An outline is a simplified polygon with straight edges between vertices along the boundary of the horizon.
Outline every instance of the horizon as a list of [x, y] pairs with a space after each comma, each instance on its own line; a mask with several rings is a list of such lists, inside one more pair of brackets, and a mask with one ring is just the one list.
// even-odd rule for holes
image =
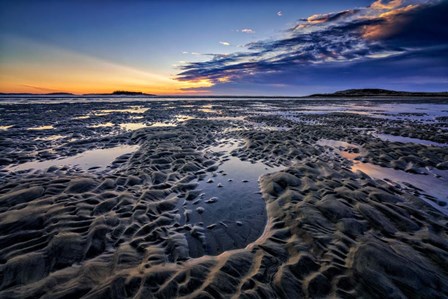
[[204, 0], [163, 2], [155, 1], [109, 2], [107, 6], [101, 1], [83, 2], [35, 1], [0, 1], [0, 92], [41, 94], [56, 93], [90, 94], [111, 93], [116, 90], [128, 90], [164, 96], [235, 96], [299, 97], [320, 93], [332, 93], [340, 90], [374, 88], [415, 92], [446, 92], [448, 84], [448, 24], [444, 16], [448, 11], [448, 2], [439, 0], [345, 1], [341, 4], [330, 1], [275, 2], [271, 1], [220, 1], [211, 3]]
[[[58, 96], [63, 95], [79, 97], [109, 96], [130, 97], [137, 97], [141, 96], [145, 97], [164, 98], [178, 97], [193, 98], [195, 97], [200, 98], [228, 98], [232, 97], [241, 98], [306, 98], [316, 96], [333, 96], [337, 93], [351, 91], [358, 91], [371, 90], [368, 88], [360, 89], [348, 89], [327, 93], [318, 93], [303, 95], [255, 95], [233, 94], [235, 95], [227, 94], [216, 95], [192, 94], [164, 94], [160, 95], [156, 94], [151, 94], [138, 91], [121, 91], [119, 92], [136, 93], [134, 94], [114, 94], [117, 90], [110, 93], [78, 93], [62, 92], [40, 93], [8, 93], [0, 92], [0, 96], [18, 96], [25, 95], [48, 96]], [[377, 89], [379, 91], [404, 93], [427, 94], [429, 97], [432, 93], [435, 96], [448, 93], [448, 91], [412, 91]], [[364, 96], [375, 97], [375, 95], [366, 95]], [[386, 95], [376, 95], [379, 97], [383, 97]]]

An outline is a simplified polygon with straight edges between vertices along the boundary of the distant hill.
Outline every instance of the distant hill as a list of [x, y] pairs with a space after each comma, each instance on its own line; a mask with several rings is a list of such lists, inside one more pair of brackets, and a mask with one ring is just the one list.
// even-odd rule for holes
[[62, 92], [56, 92], [52, 93], [48, 93], [44, 95], [71, 95], [71, 96], [75, 94], [72, 93]]
[[141, 92], [129, 91], [123, 91], [119, 90], [111, 93], [98, 93], [84, 94], [84, 96], [134, 96], [153, 97], [157, 95], [153, 94], [149, 94]]
[[429, 97], [448, 96], [448, 92], [415, 92], [397, 91], [382, 89], [349, 89], [327, 94], [313, 94], [308, 97], [387, 97], [400, 97], [404, 96], [419, 97]]
[[115, 91], [111, 94], [114, 95], [131, 95], [135, 96], [133, 95], [144, 96], [156, 96], [153, 94], [149, 94], [141, 92], [126, 91], [122, 91], [118, 90], [120, 91]]

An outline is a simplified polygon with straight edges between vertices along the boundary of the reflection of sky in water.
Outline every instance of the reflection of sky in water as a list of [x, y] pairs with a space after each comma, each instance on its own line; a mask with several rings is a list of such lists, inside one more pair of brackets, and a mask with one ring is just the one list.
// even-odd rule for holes
[[38, 141], [42, 140], [40, 141], [52, 141], [60, 139], [66, 137], [62, 135], [49, 135], [51, 136], [41, 137], [35, 138], [34, 140]]
[[[187, 236], [190, 248], [190, 254], [195, 257], [205, 254], [215, 255], [230, 249], [242, 248], [254, 241], [263, 233], [267, 220], [265, 203], [260, 193], [258, 180], [261, 175], [281, 170], [284, 167], [269, 167], [261, 163], [254, 163], [243, 161], [236, 157], [228, 156], [218, 169], [215, 176], [209, 173], [204, 180], [200, 181], [197, 190], [201, 190], [203, 195], [194, 200], [185, 202], [183, 209], [191, 210], [187, 224], [197, 225], [201, 221], [204, 225], [207, 248], [203, 249], [200, 242], [189, 234]], [[206, 151], [228, 153], [239, 146], [236, 140], [228, 140], [217, 146], [209, 147]], [[213, 197], [217, 198], [216, 202], [206, 204], [206, 201]], [[201, 215], [195, 210], [199, 207], [205, 208]], [[214, 226], [210, 230], [206, 227], [210, 225]], [[235, 242], [230, 245], [229, 240], [233, 240]], [[209, 183], [210, 178], [213, 182]]]
[[89, 126], [91, 128], [97, 128], [106, 127], [110, 127], [114, 126], [114, 124], [110, 122], [106, 122], [108, 123], [97, 124]]
[[99, 169], [104, 169], [114, 161], [119, 156], [133, 152], [137, 150], [139, 146], [121, 145], [116, 147], [105, 149], [99, 149], [89, 150], [74, 156], [61, 159], [42, 161], [27, 162], [16, 166], [6, 168], [7, 171], [16, 171], [33, 169], [36, 170], [45, 170], [52, 166], [77, 166], [84, 170], [94, 167], [99, 167]]
[[[444, 203], [448, 204], [448, 171], [438, 172], [445, 175], [439, 179], [431, 174], [427, 175], [421, 175], [408, 173], [403, 171], [390, 168], [383, 167], [369, 163], [363, 163], [355, 160], [351, 170], [355, 172], [359, 170], [372, 177], [378, 179], [387, 179], [397, 183], [408, 183], [420, 189], [425, 193], [436, 198]], [[442, 207], [430, 200], [420, 197], [425, 201], [437, 209], [448, 215], [448, 207]]]
[[384, 134], [374, 134], [374, 136], [383, 140], [388, 141], [395, 142], [408, 143], [412, 143], [426, 145], [439, 146], [441, 147], [448, 146], [448, 144], [439, 143], [431, 141], [419, 139], [415, 138], [398, 136], [394, 135]]
[[173, 127], [177, 126], [176, 124], [172, 123], [159, 122], [155, 122], [153, 123], [148, 127]]
[[179, 114], [175, 116], [175, 120], [178, 122], [183, 122], [194, 119], [196, 118], [192, 116]]
[[214, 113], [219, 114], [223, 113], [221, 112], [222, 111], [215, 109], [220, 107], [216, 106], [215, 106], [211, 104], [206, 104], [208, 105], [203, 105], [197, 110], [206, 113]]
[[[448, 116], [448, 111], [442, 111], [448, 109], [448, 104], [442, 104], [406, 103], [394, 103], [388, 104], [384, 103], [373, 106], [363, 106], [363, 108], [369, 111], [374, 110], [384, 110], [385, 115], [377, 115], [373, 114], [373, 116], [380, 117], [385, 117], [393, 119], [397, 119], [398, 118], [414, 120], [434, 121], [436, 117], [441, 116]], [[423, 113], [426, 115], [399, 115], [404, 113], [417, 113], [421, 114]]]
[[[350, 144], [346, 142], [340, 141], [322, 139], [317, 142], [318, 145], [334, 147], [341, 156], [353, 162], [352, 171], [355, 172], [359, 170], [373, 178], [382, 180], [386, 179], [399, 184], [404, 188], [407, 187], [402, 183], [408, 183], [422, 190], [422, 192], [434, 197], [438, 200], [447, 204], [444, 208], [440, 206], [436, 203], [422, 196], [419, 197], [448, 216], [448, 171], [443, 171], [427, 168], [428, 175], [409, 173], [391, 168], [384, 167], [369, 163], [363, 163], [354, 159], [361, 154], [355, 153], [347, 153], [349, 152], [339, 150], [339, 147], [350, 148], [359, 148], [362, 153], [363, 149], [358, 146]], [[436, 174], [441, 177], [435, 177]]]
[[78, 116], [73, 118], [74, 120], [78, 120], [89, 119], [90, 117], [90, 115], [81, 115], [83, 116]]
[[28, 130], [50, 130], [55, 128], [51, 125], [43, 125], [45, 126], [40, 126], [36, 127], [28, 128]]
[[121, 125], [120, 123], [120, 128], [124, 130], [128, 130], [131, 131], [143, 128], [148, 127], [145, 123], [122, 123]]
[[[260, 110], [259, 113], [266, 115], [280, 115], [286, 118], [292, 118], [304, 115], [326, 114], [336, 112], [354, 113], [355, 114], [370, 116], [375, 118], [402, 119], [427, 121], [435, 121], [435, 118], [441, 116], [448, 116], [448, 104], [436, 104], [414, 103], [376, 103], [373, 101], [359, 101], [361, 102], [335, 103], [329, 103], [322, 106], [321, 102], [317, 104], [300, 102], [295, 106], [291, 106], [295, 109], [286, 111], [279, 109], [274, 106], [268, 106], [264, 107], [252, 106], [255, 110]], [[408, 113], [417, 114], [424, 114], [422, 115], [403, 115]]]
[[[102, 114], [117, 113], [134, 113], [138, 114], [143, 113], [149, 110], [149, 108], [142, 107], [138, 106], [130, 106], [129, 108], [125, 109], [108, 109], [98, 110], [98, 112]], [[96, 113], [95, 111], [94, 113]]]
[[245, 116], [218, 116], [216, 117], [209, 117], [205, 118], [208, 120], [225, 121], [230, 121], [234, 120], [237, 121], [241, 121], [245, 119]]

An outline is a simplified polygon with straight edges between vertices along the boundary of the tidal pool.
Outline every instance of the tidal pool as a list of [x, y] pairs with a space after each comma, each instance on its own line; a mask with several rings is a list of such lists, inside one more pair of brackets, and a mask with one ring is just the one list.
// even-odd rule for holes
[[97, 124], [89, 126], [87, 127], [94, 128], [110, 127], [114, 126], [114, 124], [110, 122], [105, 123]]
[[346, 142], [332, 140], [320, 139], [317, 144], [334, 148], [341, 156], [353, 163], [351, 169], [353, 172], [360, 171], [373, 178], [397, 184], [404, 190], [417, 195], [424, 201], [448, 216], [448, 171], [435, 170], [430, 168], [422, 169], [426, 173], [422, 174], [415, 174], [402, 171], [369, 163], [364, 163], [355, 159], [361, 154], [353, 152], [348, 152], [341, 150], [348, 148], [356, 148], [361, 152], [364, 150], [360, 147]]
[[149, 126], [144, 123], [124, 123], [120, 124], [120, 126], [121, 129], [130, 131], [137, 130], [143, 128], [148, 127]]
[[185, 232], [190, 251], [190, 256], [195, 257], [206, 255], [217, 255], [225, 251], [244, 247], [253, 242], [262, 235], [267, 222], [267, 218], [265, 202], [261, 195], [258, 181], [261, 175], [282, 170], [285, 167], [269, 167], [262, 163], [251, 163], [229, 155], [232, 150], [238, 147], [238, 141], [228, 141], [224, 145], [207, 148], [207, 152], [223, 152], [222, 163], [216, 172], [208, 174], [203, 180], [199, 181], [196, 190], [200, 191], [200, 195], [193, 199], [180, 201], [179, 206], [181, 213], [181, 224], [193, 227], [191, 231]]
[[94, 168], [97, 170], [103, 170], [109, 166], [114, 160], [120, 156], [134, 152], [138, 149], [138, 145], [120, 145], [112, 148], [88, 150], [84, 152], [74, 156], [58, 159], [43, 161], [33, 161], [6, 168], [7, 171], [12, 172], [27, 170], [45, 170], [53, 166], [63, 167], [61, 166], [78, 167], [84, 170], [88, 170]]
[[43, 125], [45, 126], [41, 126], [28, 128], [28, 130], [50, 130], [55, 128], [51, 125]]
[[431, 141], [414, 138], [408, 137], [399, 136], [387, 134], [374, 134], [374, 136], [383, 140], [388, 141], [395, 142], [408, 143], [412, 143], [425, 145], [436, 146], [445, 147], [443, 146], [448, 146], [448, 144], [445, 144]]

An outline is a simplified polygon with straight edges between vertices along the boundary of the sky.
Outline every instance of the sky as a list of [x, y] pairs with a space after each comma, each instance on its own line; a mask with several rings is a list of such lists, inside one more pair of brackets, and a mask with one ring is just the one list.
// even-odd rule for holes
[[352, 88], [379, 88], [414, 91], [448, 91], [448, 0], [356, 0], [303, 0], [299, 1], [277, 0], [231, 0], [227, 1], [211, 0], [120, 1], [90, 0], [67, 1], [49, 0], [0, 0], [0, 92], [49, 93], [53, 92], [92, 93], [107, 93], [116, 90], [138, 91], [162, 95], [227, 95], [300, 96], [315, 93], [323, 93]]

